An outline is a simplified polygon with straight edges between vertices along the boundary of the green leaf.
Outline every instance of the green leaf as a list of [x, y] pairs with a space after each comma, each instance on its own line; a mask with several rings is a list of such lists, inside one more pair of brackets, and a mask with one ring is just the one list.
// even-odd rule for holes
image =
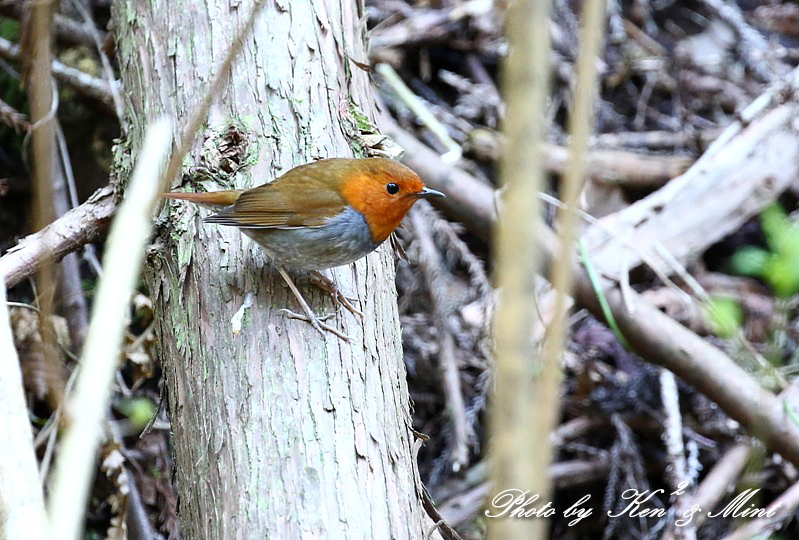
[[711, 327], [711, 330], [718, 336], [724, 338], [729, 338], [733, 336], [741, 326], [743, 321], [742, 311], [740, 305], [736, 299], [730, 297], [720, 296], [714, 296], [709, 299], [706, 309], [705, 317]]
[[121, 399], [117, 406], [117, 410], [126, 416], [135, 427], [139, 429], [144, 429], [156, 413], [156, 406], [150, 399], [144, 398], [132, 398], [130, 399]]
[[730, 259], [730, 265], [733, 272], [737, 274], [765, 278], [764, 271], [772, 254], [764, 249], [753, 247], [744, 247], [735, 252]]
[[764, 272], [764, 277], [771, 287], [776, 295], [783, 298], [787, 298], [799, 292], [799, 257], [792, 257], [787, 253], [783, 252], [772, 256], [767, 263]]
[[763, 210], [760, 219], [763, 232], [769, 247], [772, 252], [778, 252], [783, 250], [790, 241], [791, 224], [784, 212], [778, 204], [772, 204]]

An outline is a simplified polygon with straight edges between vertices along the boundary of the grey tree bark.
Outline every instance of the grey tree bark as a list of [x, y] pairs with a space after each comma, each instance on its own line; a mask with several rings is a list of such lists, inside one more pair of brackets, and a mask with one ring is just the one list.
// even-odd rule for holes
[[[355, 340], [349, 345], [330, 335], [323, 338], [305, 322], [286, 319], [277, 312], [282, 308], [299, 309], [293, 296], [254, 243], [234, 229], [201, 224], [206, 211], [171, 202], [160, 215], [160, 233], [149, 260], [145, 279], [155, 302], [161, 360], [167, 382], [183, 531], [186, 538], [422, 538], [429, 522], [421, 507], [395, 294], [393, 260], [386, 247], [351, 266], [333, 270], [331, 277], [365, 314], [363, 323], [344, 310], [330, 321]], [[361, 0], [272, 1], [264, 7], [232, 70], [230, 80], [217, 98], [184, 169], [202, 165], [214, 174], [191, 188], [208, 190], [258, 185], [299, 164], [315, 158], [352, 155], [359, 124], [375, 116], [368, 76], [350, 60], [365, 61], [365, 18]], [[163, 113], [182, 123], [202, 95], [252, 5], [251, 0], [190, 2], [116, 0], [113, 4], [117, 49], [130, 120], [129, 155], [135, 156], [146, 122]], [[300, 284], [307, 300], [318, 313], [334, 310], [328, 296]], [[241, 161], [242, 169], [226, 178], [221, 169]], [[127, 159], [122, 151], [116, 162], [124, 177]], [[243, 315], [239, 332], [234, 314]]]

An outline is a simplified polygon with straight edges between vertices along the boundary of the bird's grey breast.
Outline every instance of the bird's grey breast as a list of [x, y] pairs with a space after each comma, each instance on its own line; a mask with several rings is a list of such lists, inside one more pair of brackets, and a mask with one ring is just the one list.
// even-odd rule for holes
[[343, 211], [327, 220], [323, 225], [315, 227], [281, 228], [240, 228], [243, 232], [251, 237], [262, 246], [269, 257], [285, 267], [301, 269], [314, 269], [318, 270], [348, 264], [366, 255], [380, 245], [373, 241], [367, 224], [362, 214], [347, 206]]

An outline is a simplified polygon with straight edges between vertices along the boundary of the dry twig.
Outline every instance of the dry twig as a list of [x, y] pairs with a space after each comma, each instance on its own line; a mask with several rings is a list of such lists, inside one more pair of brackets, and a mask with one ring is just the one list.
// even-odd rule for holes
[[453, 435], [452, 454], [451, 459], [453, 471], [460, 471], [468, 462], [469, 455], [468, 448], [469, 426], [467, 422], [464, 401], [461, 388], [460, 372], [456, 358], [454, 338], [449, 327], [450, 314], [441, 294], [447, 288], [442, 282], [440, 270], [442, 263], [431, 234], [429, 222], [426, 222], [418, 207], [410, 212], [410, 218], [413, 225], [416, 240], [420, 247], [419, 263], [431, 302], [439, 339], [439, 355], [438, 360], [449, 416], [452, 423]]
[[[738, 478], [747, 464], [752, 453], [752, 446], [748, 444], [739, 444], [726, 452], [715, 464], [695, 490], [691, 496], [684, 495], [677, 503], [676, 516], [683, 516], [685, 512], [695, 506], [705, 510], [694, 515], [692, 522], [695, 528], [700, 527], [707, 517], [707, 510], [714, 508], [719, 501], [735, 486]], [[667, 531], [662, 540], [673, 540], [677, 537], [671, 531]]]

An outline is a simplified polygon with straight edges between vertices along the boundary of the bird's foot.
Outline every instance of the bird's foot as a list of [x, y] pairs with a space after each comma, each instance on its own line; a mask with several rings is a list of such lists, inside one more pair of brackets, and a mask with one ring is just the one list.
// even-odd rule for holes
[[364, 316], [363, 313], [353, 306], [352, 302], [358, 299], [346, 297], [336, 286], [335, 283], [320, 272], [312, 269], [309, 273], [310, 282], [314, 285], [331, 295], [334, 302], [342, 306], [355, 315], [359, 317], [363, 320]]
[[316, 315], [311, 309], [287, 272], [282, 268], [278, 266], [278, 271], [284, 279], [300, 304], [304, 315], [293, 312], [287, 309], [280, 310], [280, 312], [290, 318], [307, 321], [318, 331], [324, 336], [326, 331], [332, 333], [347, 343], [353, 342], [350, 337], [333, 327], [323, 322], [333, 315], [329, 315], [321, 318]]

